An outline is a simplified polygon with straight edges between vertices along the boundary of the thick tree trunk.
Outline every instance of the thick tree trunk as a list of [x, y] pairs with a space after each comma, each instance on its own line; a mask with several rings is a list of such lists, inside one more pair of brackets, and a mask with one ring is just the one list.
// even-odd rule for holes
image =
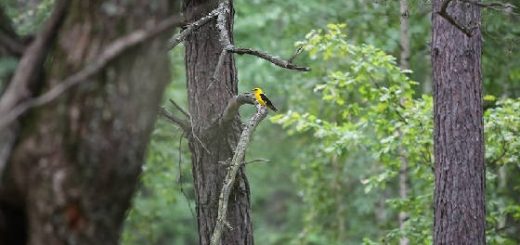
[[473, 245], [485, 244], [485, 204], [484, 200], [485, 178], [482, 103], [481, 54], [480, 13], [479, 7], [475, 5], [454, 1], [450, 3], [446, 13], [461, 25], [469, 27], [478, 26], [472, 30], [471, 38], [467, 36], [439, 14], [443, 0], [434, 0], [432, 55], [434, 90], [434, 114], [435, 122], [434, 137], [435, 159], [435, 197], [434, 244], [442, 244]]
[[[200, 244], [208, 245], [215, 225], [218, 211], [218, 200], [223, 180], [226, 174], [226, 167], [221, 162], [228, 161], [232, 158], [234, 150], [241, 132], [240, 120], [237, 116], [232, 123], [219, 127], [211, 124], [219, 117], [226, 107], [228, 100], [237, 94], [237, 80], [234, 60], [232, 55], [227, 55], [216, 81], [212, 82], [211, 78], [219, 59], [219, 55], [223, 48], [220, 43], [216, 20], [213, 20], [189, 36], [185, 41], [186, 51], [185, 58], [187, 72], [189, 105], [193, 134], [190, 140], [190, 148], [192, 155], [193, 174], [195, 185], [198, 224]], [[243, 169], [241, 169], [236, 178], [235, 188], [231, 193], [228, 212], [227, 221], [233, 230], [225, 229], [222, 238], [222, 244], [230, 245], [239, 244], [253, 244], [252, 224], [250, 217], [250, 207], [249, 186]], [[195, 21], [217, 7], [218, 0], [186, 0], [184, 6], [188, 23]], [[233, 20], [233, 11], [228, 17], [228, 29], [232, 32]], [[208, 89], [210, 82], [212, 86]], [[232, 33], [228, 35], [232, 38]]]
[[[10, 158], [0, 190], [0, 223], [9, 226], [27, 218], [27, 229], [0, 239], [1, 244], [29, 244], [117, 244], [123, 220], [140, 173], [146, 148], [162, 93], [169, 79], [169, 65], [166, 47], [168, 35], [163, 35], [127, 52], [112, 62], [101, 72], [77, 87], [71, 89], [53, 102], [32, 111], [21, 121], [21, 132]], [[54, 45], [46, 70], [47, 77], [40, 80], [44, 91], [58, 85], [57, 82], [82, 68], [98, 56], [113, 40], [139, 28], [148, 27], [170, 15], [175, 9], [175, 0], [143, 1], [93, 1], [73, 0], [70, 4], [67, 17]], [[18, 239], [17, 243], [7, 243]]]

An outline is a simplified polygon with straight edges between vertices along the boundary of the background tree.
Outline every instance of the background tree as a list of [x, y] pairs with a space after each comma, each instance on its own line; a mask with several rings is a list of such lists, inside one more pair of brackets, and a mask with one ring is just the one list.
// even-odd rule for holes
[[438, 0], [433, 3], [432, 57], [434, 92], [434, 120], [435, 179], [434, 228], [434, 244], [486, 244], [485, 233], [486, 228], [485, 195], [484, 137], [482, 91], [481, 54], [482, 37], [480, 31], [481, 20], [479, 7], [473, 4]]
[[[175, 10], [176, 1], [137, 1], [124, 3], [117, 1], [55, 1], [53, 13], [27, 48], [9, 85], [2, 96], [2, 125], [13, 112], [12, 107], [30, 109], [28, 113], [18, 120], [19, 128], [16, 143], [8, 157], [0, 188], [0, 236], [4, 244], [59, 244], [113, 244], [118, 242], [122, 224], [141, 170], [142, 162], [162, 92], [170, 77], [168, 58], [165, 51], [167, 32], [182, 20], [177, 16], [169, 17]], [[30, 93], [19, 94], [17, 87], [29, 89]], [[10, 97], [15, 97], [11, 105], [3, 102]], [[14, 227], [20, 229], [13, 233], [8, 230]], [[3, 125], [2, 131], [9, 129]]]

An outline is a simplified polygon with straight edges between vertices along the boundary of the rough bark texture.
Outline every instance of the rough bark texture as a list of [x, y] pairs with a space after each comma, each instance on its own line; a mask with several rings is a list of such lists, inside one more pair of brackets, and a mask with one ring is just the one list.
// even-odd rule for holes
[[[54, 102], [33, 110], [20, 121], [21, 132], [9, 160], [0, 189], [0, 243], [1, 244], [31, 244], [117, 244], [123, 220], [140, 173], [144, 155], [162, 93], [169, 79], [169, 65], [166, 47], [168, 35], [163, 35], [128, 52], [109, 64], [104, 70], [81, 85], [70, 90]], [[156, 23], [173, 12], [177, 1], [169, 0], [145, 1], [94, 1], [72, 0], [65, 22], [57, 37], [46, 68], [47, 76], [40, 81], [44, 91], [57, 85], [56, 83], [89, 63], [113, 40], [134, 30]], [[21, 228], [17, 234], [6, 232], [3, 228], [18, 224]]]
[[[473, 29], [470, 38], [438, 14], [443, 1], [434, 0], [432, 55], [434, 90], [434, 116], [435, 122], [434, 137], [435, 159], [435, 171], [434, 244], [442, 244], [473, 245], [485, 244], [485, 204], [484, 200], [485, 178], [482, 103], [481, 54], [481, 36], [479, 28]], [[462, 25], [467, 26], [480, 25], [480, 9], [475, 5], [457, 2], [452, 2], [446, 12]]]
[[[208, 245], [215, 225], [218, 211], [218, 201], [222, 183], [227, 171], [225, 165], [218, 162], [227, 161], [231, 159], [241, 131], [240, 121], [238, 116], [229, 124], [222, 126], [215, 126], [215, 122], [224, 111], [230, 98], [237, 94], [237, 79], [233, 55], [227, 55], [217, 77], [210, 90], [207, 89], [223, 48], [219, 40], [219, 33], [215, 25], [217, 21], [214, 19], [186, 38], [185, 42], [186, 50], [185, 56], [188, 84], [189, 111], [191, 115], [191, 119], [193, 134], [190, 140], [190, 148], [192, 155], [193, 173], [196, 195], [198, 225], [200, 244]], [[252, 226], [250, 216], [249, 186], [242, 167], [238, 173], [235, 185], [230, 197], [227, 219], [233, 230], [225, 229], [222, 238], [222, 244], [230, 245], [237, 244], [253, 244]], [[184, 9], [188, 23], [195, 21], [217, 7], [218, 0], [185, 0]], [[232, 30], [233, 20], [233, 10], [228, 17], [228, 30]], [[228, 33], [231, 38], [232, 33]]]

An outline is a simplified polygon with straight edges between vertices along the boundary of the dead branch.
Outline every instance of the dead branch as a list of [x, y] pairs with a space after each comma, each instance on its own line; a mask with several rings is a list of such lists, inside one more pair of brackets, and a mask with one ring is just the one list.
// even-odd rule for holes
[[233, 49], [228, 52], [230, 52], [242, 55], [245, 54], [256, 56], [272, 63], [273, 64], [286, 69], [301, 71], [308, 71], [312, 70], [308, 67], [305, 67], [299, 66], [288, 61], [282, 59], [276, 56], [273, 56], [265, 52], [257, 50], [246, 48], [233, 48]]
[[175, 114], [171, 113], [164, 108], [162, 106], [159, 111], [159, 114], [175, 125], [181, 128], [185, 134], [191, 134], [191, 123], [174, 115]]
[[222, 125], [227, 123], [231, 121], [238, 113], [239, 107], [245, 104], [255, 104], [255, 100], [252, 95], [253, 94], [247, 93], [242, 93], [244, 94], [237, 95], [233, 97], [229, 100], [227, 105], [221, 117], [220, 116], [220, 120], [219, 124]]
[[183, 108], [172, 99], [169, 99], [170, 103], [174, 105], [180, 112], [188, 118], [191, 118], [190, 114], [186, 112]]
[[230, 6], [227, 0], [219, 4], [217, 22], [216, 26], [219, 32], [219, 40], [223, 48], [219, 58], [219, 61], [215, 70], [212, 80], [216, 80], [222, 65], [225, 57], [227, 53], [233, 53], [241, 55], [246, 54], [255, 56], [261, 58], [270, 62], [273, 64], [286, 69], [301, 71], [310, 71], [310, 67], [304, 67], [293, 64], [292, 62], [297, 55], [301, 53], [302, 49], [298, 49], [292, 57], [287, 60], [284, 60], [278, 57], [269, 54], [265, 52], [248, 48], [238, 48], [233, 44], [231, 42], [229, 35], [228, 25], [226, 17], [230, 10]]
[[103, 52], [99, 54], [97, 58], [91, 62], [80, 71], [75, 73], [62, 81], [58, 85], [36, 98], [27, 100], [11, 109], [8, 105], [11, 104], [0, 104], [0, 115], [3, 115], [0, 121], [0, 130], [31, 108], [44, 105], [52, 101], [57, 98], [69, 89], [85, 81], [102, 70], [109, 62], [115, 59], [129, 49], [137, 45], [177, 26], [182, 22], [182, 16], [176, 15], [168, 18], [162, 21], [157, 25], [150, 29], [144, 29], [138, 30], [118, 39], [105, 48]]
[[219, 14], [220, 7], [216, 8], [218, 9], [215, 9], [209, 13], [205, 16], [194, 22], [190, 24], [183, 30], [178, 34], [171, 38], [168, 45], [168, 49], [172, 49], [174, 48], [180, 43], [185, 40], [186, 37], [207, 23], [214, 18]]
[[241, 135], [227, 173], [224, 180], [221, 192], [219, 196], [219, 202], [217, 219], [215, 227], [212, 235], [210, 245], [219, 245], [224, 226], [232, 228], [226, 220], [227, 214], [229, 197], [238, 171], [243, 165], [243, 161], [245, 153], [250, 141], [251, 136], [258, 125], [267, 115], [267, 108], [257, 104], [257, 112], [246, 125]]

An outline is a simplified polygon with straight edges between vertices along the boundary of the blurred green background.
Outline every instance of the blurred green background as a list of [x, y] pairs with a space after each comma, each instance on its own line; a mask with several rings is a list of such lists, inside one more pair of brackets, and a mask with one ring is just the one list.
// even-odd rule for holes
[[[429, 53], [431, 1], [408, 1], [410, 17], [411, 71], [403, 71], [397, 66], [400, 53], [399, 1], [289, 0], [235, 0], [235, 42], [237, 46], [259, 49], [287, 58], [300, 46], [305, 50], [294, 62], [312, 67], [312, 72], [303, 73], [282, 69], [255, 57], [236, 56], [240, 92], [261, 86], [280, 110], [259, 125], [247, 154], [247, 160], [264, 159], [269, 161], [248, 164], [247, 171], [251, 188], [255, 239], [257, 244], [396, 244], [404, 236], [413, 244], [431, 244], [433, 170], [431, 74]], [[520, 98], [520, 15], [516, 12], [505, 12], [482, 9], [482, 28], [484, 47], [482, 59], [485, 96], [487, 234], [488, 244], [520, 244], [520, 238]], [[180, 130], [159, 118], [153, 134], [139, 188], [127, 217], [121, 240], [121, 244], [197, 244], [198, 240], [189, 150]], [[19, 33], [23, 35], [35, 31], [51, 9], [53, 0], [31, 1], [1, 0]], [[186, 107], [186, 90], [183, 57], [183, 46], [171, 51], [173, 79], [164, 97], [164, 106], [169, 108], [168, 99], [173, 99]], [[399, 196], [400, 166], [404, 160], [409, 164], [406, 173], [408, 194], [404, 199]], [[5, 57], [0, 59], [0, 80], [17, 65], [16, 59]], [[398, 214], [401, 210], [408, 213], [403, 229], [399, 229]], [[247, 121], [254, 108], [241, 108], [242, 119]], [[520, 6], [520, 0], [511, 0], [511, 5]]]

